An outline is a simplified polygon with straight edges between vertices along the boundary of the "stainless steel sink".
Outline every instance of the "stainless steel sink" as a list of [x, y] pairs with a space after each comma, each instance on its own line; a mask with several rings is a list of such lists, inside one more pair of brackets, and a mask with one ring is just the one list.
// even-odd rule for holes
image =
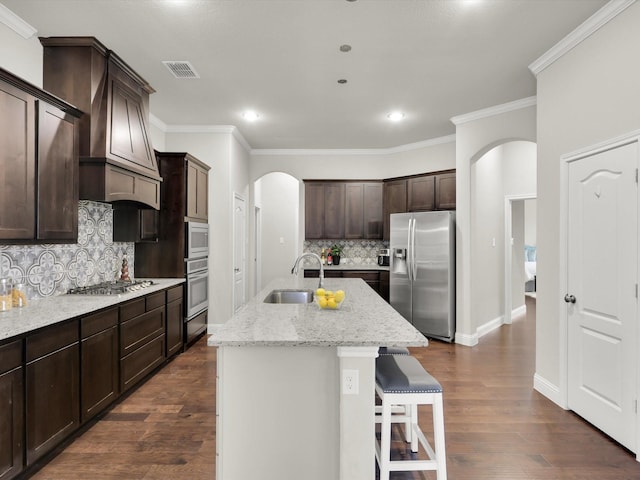
[[264, 299], [264, 303], [285, 304], [301, 304], [313, 302], [313, 290], [282, 289], [278, 289], [270, 292]]

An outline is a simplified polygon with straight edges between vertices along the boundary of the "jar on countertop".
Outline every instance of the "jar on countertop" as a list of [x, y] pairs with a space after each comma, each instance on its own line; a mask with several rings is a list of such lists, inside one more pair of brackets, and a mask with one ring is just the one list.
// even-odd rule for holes
[[12, 295], [12, 301], [13, 307], [21, 308], [27, 306], [26, 285], [21, 283], [13, 284]]
[[0, 311], [6, 311], [11, 309], [13, 305], [12, 293], [13, 287], [13, 281], [9, 278], [0, 278]]

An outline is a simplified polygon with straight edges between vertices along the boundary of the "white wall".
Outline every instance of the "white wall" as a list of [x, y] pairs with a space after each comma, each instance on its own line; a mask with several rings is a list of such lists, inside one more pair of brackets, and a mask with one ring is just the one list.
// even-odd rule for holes
[[513, 311], [524, 305], [525, 301], [524, 295], [525, 283], [524, 254], [525, 220], [525, 200], [511, 201], [512, 207], [512, 233], [513, 243], [511, 263], [511, 305]]
[[538, 224], [537, 245], [539, 257], [538, 262], [536, 370], [537, 388], [560, 404], [566, 388], [566, 378], [562, 380], [566, 366], [566, 358], [560, 358], [562, 331], [561, 312], [563, 312], [561, 273], [558, 269], [562, 247], [560, 243], [560, 218], [559, 207], [561, 200], [560, 159], [563, 155], [630, 132], [640, 129], [640, 27], [640, 3], [636, 2], [570, 51], [538, 74], [538, 191]]
[[[296, 259], [299, 244], [298, 233], [299, 198], [300, 182], [291, 176], [280, 172], [275, 172], [265, 175], [256, 182], [256, 190], [260, 191], [259, 206], [261, 207], [262, 227], [260, 234], [262, 253], [262, 270], [260, 280], [263, 286], [275, 278], [288, 276]], [[258, 204], [258, 194], [256, 194], [256, 204]]]
[[[536, 194], [536, 145], [530, 142], [514, 141], [495, 147], [471, 164], [471, 233], [472, 283], [471, 299], [473, 318], [476, 330], [490, 323], [497, 325], [502, 324], [504, 314], [505, 266], [505, 196]], [[520, 234], [514, 237], [514, 249], [520, 252], [518, 263], [521, 268], [518, 278], [512, 278], [512, 289], [515, 284], [515, 292], [524, 292], [523, 274], [523, 222], [524, 208], [520, 205], [520, 217], [516, 226]], [[522, 294], [511, 307], [516, 308], [525, 303]]]
[[526, 245], [535, 246], [537, 245], [536, 234], [537, 236], [537, 226], [536, 222], [537, 216], [537, 203], [536, 199], [530, 199], [524, 201], [524, 210], [525, 208], [524, 217], [525, 222], [524, 227], [524, 241]]

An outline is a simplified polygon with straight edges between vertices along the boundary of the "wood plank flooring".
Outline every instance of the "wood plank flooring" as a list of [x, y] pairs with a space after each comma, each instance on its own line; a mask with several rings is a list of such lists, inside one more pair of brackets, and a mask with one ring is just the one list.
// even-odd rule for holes
[[[533, 390], [535, 325], [523, 317], [481, 338], [479, 346], [472, 348], [432, 341], [429, 347], [412, 349], [413, 353], [444, 387], [446, 436], [449, 480], [640, 480], [640, 465], [632, 454], [574, 414], [563, 410]], [[188, 480], [215, 479], [215, 395], [216, 349], [207, 347], [203, 337], [193, 347], [170, 363], [135, 392], [124, 400], [32, 477], [38, 480], [184, 479]], [[392, 480], [414, 480], [436, 479], [432, 472], [392, 474]], [[421, 407], [421, 426], [429, 437], [431, 428], [429, 407]], [[403, 455], [406, 448], [403, 442], [395, 441], [395, 455]], [[304, 480], [304, 473], [292, 471], [291, 478], [281, 480]]]

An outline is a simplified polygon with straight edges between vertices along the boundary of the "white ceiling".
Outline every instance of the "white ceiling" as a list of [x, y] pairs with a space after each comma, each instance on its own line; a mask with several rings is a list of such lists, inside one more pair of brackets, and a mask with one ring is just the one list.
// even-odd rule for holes
[[[134, 68], [156, 91], [150, 98], [150, 112], [167, 125], [235, 125], [254, 149], [279, 148], [390, 148], [456, 133], [450, 117], [536, 95], [536, 82], [528, 66], [604, 5], [606, 0], [284, 0], [1, 0], [4, 5], [38, 30], [37, 36], [94, 36]], [[191, 63], [201, 79], [177, 80], [161, 62], [165, 60], [185, 60]], [[259, 112], [260, 120], [249, 124], [240, 115], [249, 108]], [[394, 124], [385, 117], [392, 110], [402, 110], [406, 115], [403, 121]], [[353, 46], [350, 53], [341, 53], [338, 48], [344, 43]], [[341, 77], [349, 81], [344, 86], [336, 83]]]

